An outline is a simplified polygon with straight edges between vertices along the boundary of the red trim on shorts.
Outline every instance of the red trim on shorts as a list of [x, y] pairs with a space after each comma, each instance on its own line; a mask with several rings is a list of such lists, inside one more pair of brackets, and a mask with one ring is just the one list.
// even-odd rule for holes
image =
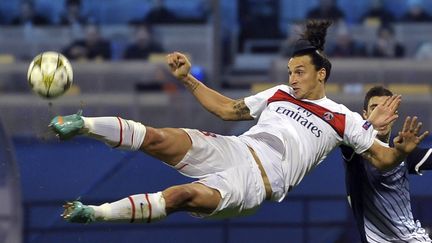
[[132, 207], [132, 214], [131, 218], [130, 223], [133, 223], [135, 219], [135, 213], [136, 209], [135, 208], [135, 204], [132, 197], [130, 196], [127, 198], [130, 200]]
[[145, 197], [148, 204], [149, 211], [149, 215], [148, 218], [147, 223], [150, 223], [151, 221], [152, 211], [152, 207], [150, 201], [148, 197], [148, 195], [146, 192]]
[[121, 118], [117, 117], [118, 121], [119, 121], [120, 131], [120, 139], [119, 143], [115, 146], [112, 148], [117, 148], [117, 147], [121, 146], [122, 142], [123, 129], [122, 126]]
[[287, 92], [280, 90], [278, 90], [273, 96], [268, 99], [268, 104], [272, 102], [281, 101], [286, 101], [297, 105], [309, 111], [327, 123], [336, 131], [339, 136], [343, 138], [345, 129], [345, 114], [331, 111], [321, 106], [314, 103], [305, 101], [299, 100], [295, 98]]

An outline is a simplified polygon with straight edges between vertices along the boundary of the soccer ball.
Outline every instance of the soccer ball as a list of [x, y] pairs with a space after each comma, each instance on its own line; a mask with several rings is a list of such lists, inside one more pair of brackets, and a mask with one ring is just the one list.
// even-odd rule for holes
[[43, 52], [35, 57], [30, 64], [27, 75], [28, 82], [33, 91], [39, 95], [43, 97], [48, 99], [57, 97], [65, 93], [70, 87], [73, 81], [73, 74], [72, 67], [70, 63], [66, 57], [59, 53], [55, 52]]

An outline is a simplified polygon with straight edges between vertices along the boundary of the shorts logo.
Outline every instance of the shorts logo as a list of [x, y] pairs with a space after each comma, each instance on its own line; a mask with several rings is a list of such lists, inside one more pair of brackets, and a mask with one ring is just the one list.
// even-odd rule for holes
[[329, 121], [333, 120], [334, 116], [334, 114], [330, 112], [325, 112], [323, 116], [323, 119], [327, 121]]
[[363, 129], [368, 130], [371, 125], [373, 125], [368, 121], [364, 121], [366, 122], [362, 125]]

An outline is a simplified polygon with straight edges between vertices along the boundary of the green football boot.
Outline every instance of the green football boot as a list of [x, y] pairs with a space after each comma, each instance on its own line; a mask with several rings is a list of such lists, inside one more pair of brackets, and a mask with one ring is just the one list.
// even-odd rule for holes
[[72, 223], [84, 223], [86, 224], [91, 223], [95, 221], [95, 213], [94, 209], [88, 206], [82, 204], [82, 203], [78, 201], [74, 201], [72, 202], [67, 202], [64, 206], [63, 204], [64, 211], [61, 215], [63, 218], [65, 220]]
[[84, 121], [81, 116], [82, 114], [82, 110], [79, 110], [76, 114], [65, 116], [57, 116], [52, 119], [49, 125], [54, 131], [58, 136], [60, 139], [65, 140], [69, 139], [81, 133], [84, 126]]

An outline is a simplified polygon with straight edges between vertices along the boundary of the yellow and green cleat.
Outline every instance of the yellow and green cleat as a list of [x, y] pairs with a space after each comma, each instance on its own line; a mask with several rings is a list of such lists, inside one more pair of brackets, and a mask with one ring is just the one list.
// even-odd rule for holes
[[62, 215], [61, 213], [61, 217], [65, 220], [72, 223], [84, 223], [86, 224], [91, 223], [95, 221], [95, 213], [94, 209], [90, 207], [85, 205], [78, 201], [74, 201], [72, 202], [67, 202], [67, 203], [63, 205], [64, 211]]
[[65, 140], [69, 139], [81, 133], [82, 130], [84, 126], [84, 121], [81, 116], [82, 114], [82, 110], [79, 110], [76, 114], [65, 116], [57, 116], [52, 119], [49, 125], [54, 131], [57, 134], [60, 139]]

